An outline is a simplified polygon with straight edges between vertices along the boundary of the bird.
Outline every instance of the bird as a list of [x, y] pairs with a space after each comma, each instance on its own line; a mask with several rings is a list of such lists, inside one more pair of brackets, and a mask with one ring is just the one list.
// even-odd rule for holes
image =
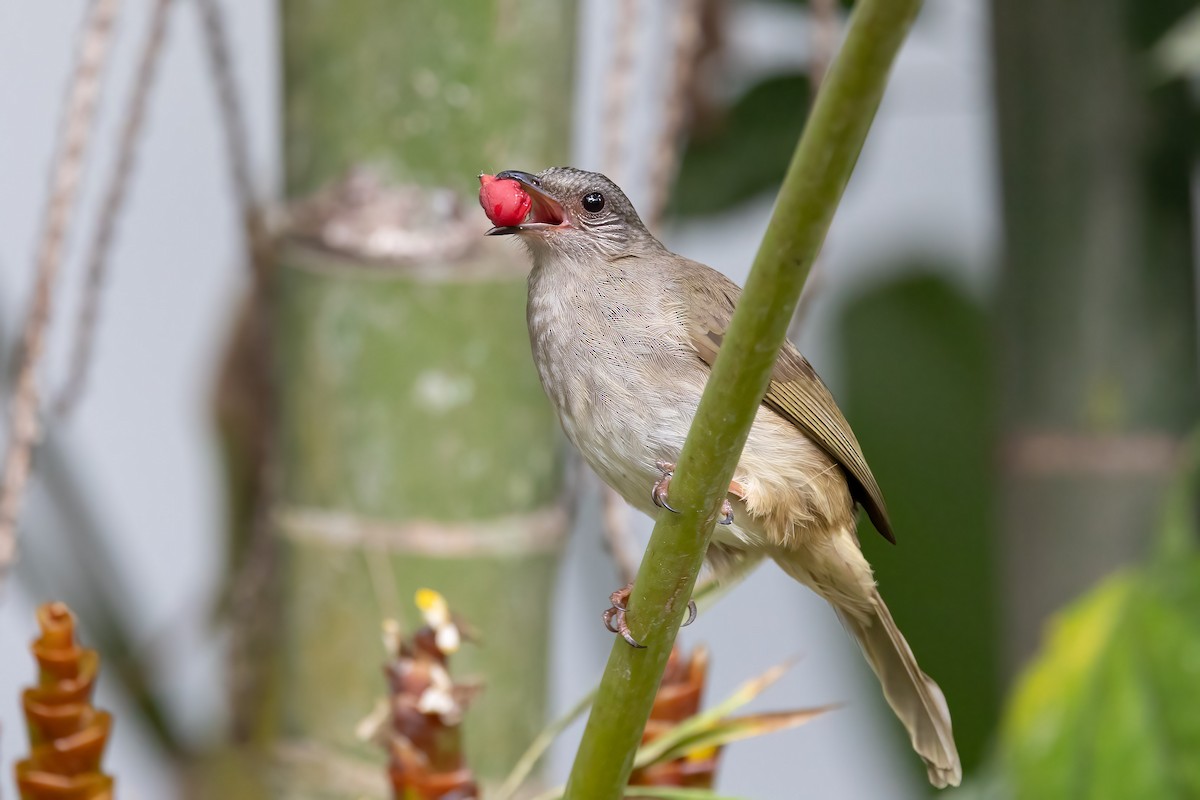
[[[623, 191], [603, 174], [555, 166], [536, 174], [508, 169], [480, 182], [514, 181], [531, 201], [519, 206], [520, 222], [494, 226], [487, 234], [517, 236], [533, 262], [528, 281], [527, 320], [533, 357], [540, 380], [566, 435], [596, 473], [634, 507], [650, 515], [670, 506], [669, 481], [742, 290], [719, 271], [668, 250], [647, 228]], [[774, 366], [768, 390], [756, 414], [705, 559], [716, 573], [743, 555], [769, 556], [783, 571], [827, 601], [856, 640], [935, 787], [956, 786], [961, 782], [961, 767], [944, 692], [922, 670], [879, 593], [871, 567], [862, 552], [856, 529], [859, 505], [882, 536], [896, 542], [882, 492], [845, 417], [812, 366], [790, 342], [785, 342]], [[625, 592], [617, 591], [604, 621], [636, 647], [623, 618]]]

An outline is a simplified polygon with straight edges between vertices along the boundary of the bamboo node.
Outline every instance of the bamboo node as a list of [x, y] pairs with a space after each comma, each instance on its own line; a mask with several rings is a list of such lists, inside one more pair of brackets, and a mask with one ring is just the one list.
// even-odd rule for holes
[[274, 532], [287, 540], [320, 544], [331, 547], [358, 548], [387, 553], [405, 553], [449, 557], [480, 556], [507, 556], [557, 552], [564, 543], [568, 526], [568, 511], [562, 504], [556, 504], [531, 511], [473, 521], [453, 522], [425, 520], [398, 521], [368, 517], [344, 510], [294, 506], [276, 510]]
[[381, 267], [414, 265], [431, 261], [445, 263], [462, 260], [481, 248], [483, 239], [475, 208], [466, 206], [458, 193], [448, 188], [389, 183], [371, 169], [359, 165], [313, 194], [293, 202], [285, 213], [283, 223], [289, 237], [323, 250]]

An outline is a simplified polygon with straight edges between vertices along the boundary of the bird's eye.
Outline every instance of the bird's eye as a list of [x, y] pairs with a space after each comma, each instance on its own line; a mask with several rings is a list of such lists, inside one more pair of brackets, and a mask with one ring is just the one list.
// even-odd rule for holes
[[594, 213], [601, 211], [604, 207], [605, 200], [602, 194], [598, 192], [591, 192], [582, 198], [582, 206], [587, 212]]

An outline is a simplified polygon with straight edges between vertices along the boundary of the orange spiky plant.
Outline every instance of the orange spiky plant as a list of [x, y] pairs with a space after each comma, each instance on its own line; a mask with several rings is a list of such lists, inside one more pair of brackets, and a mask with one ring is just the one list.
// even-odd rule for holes
[[39, 669], [37, 685], [24, 691], [22, 701], [31, 747], [31, 756], [18, 762], [14, 770], [21, 800], [112, 800], [114, 779], [100, 771], [100, 763], [111, 731], [112, 719], [109, 713], [95, 709], [91, 702], [99, 667], [99, 654], [94, 650], [80, 647], [75, 639], [75, 620], [69, 608], [63, 603], [53, 602], [38, 607], [37, 620], [42, 634], [30, 645]]

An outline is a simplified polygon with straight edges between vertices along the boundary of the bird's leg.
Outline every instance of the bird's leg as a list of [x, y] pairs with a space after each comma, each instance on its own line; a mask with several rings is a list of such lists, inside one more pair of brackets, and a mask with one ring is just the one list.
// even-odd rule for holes
[[[624, 640], [631, 646], [635, 648], [644, 648], [633, 636], [625, 618], [627, 603], [633, 587], [632, 583], [613, 592], [610, 596], [611, 607], [604, 612], [602, 616], [605, 626], [610, 632], [621, 635]], [[697, 608], [694, 601], [688, 600], [688, 616], [681, 627], [685, 627], [693, 623], [697, 615]]]
[[[661, 472], [660, 477], [653, 486], [651, 496], [655, 505], [673, 512], [678, 513], [667, 501], [668, 492], [675, 465], [664, 461], [656, 461], [655, 466]], [[721, 516], [717, 523], [724, 525], [731, 525], [734, 520], [733, 508], [728, 498], [722, 501]], [[736, 481], [731, 481], [729, 493], [741, 500], [745, 500], [745, 489]]]

